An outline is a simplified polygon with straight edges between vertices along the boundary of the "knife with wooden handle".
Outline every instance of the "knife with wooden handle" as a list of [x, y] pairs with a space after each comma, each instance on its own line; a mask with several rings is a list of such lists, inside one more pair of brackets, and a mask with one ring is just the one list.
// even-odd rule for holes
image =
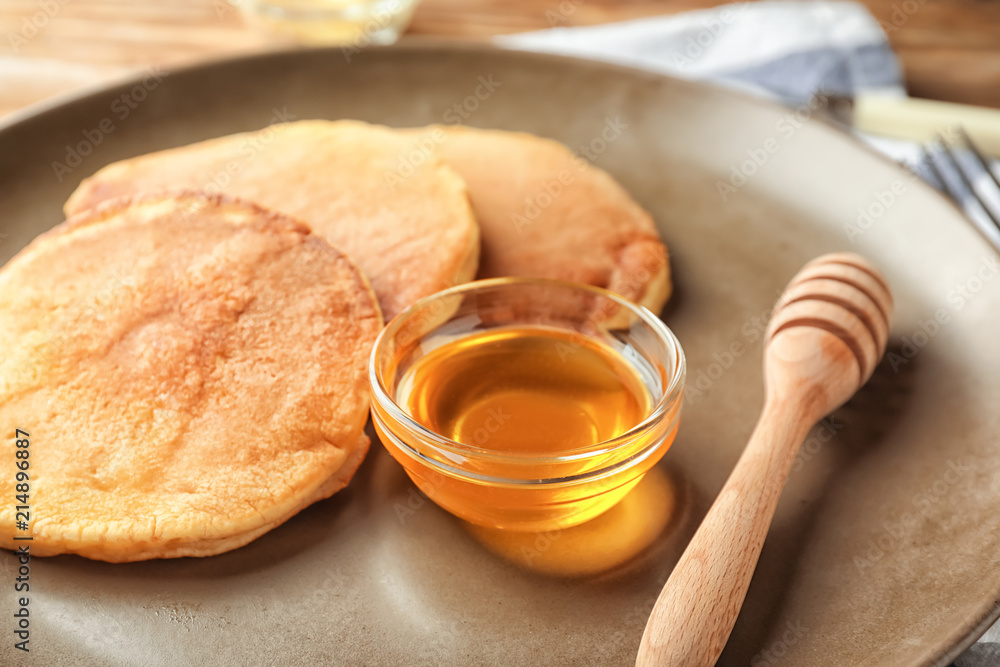
[[849, 125], [855, 130], [884, 137], [922, 142], [934, 141], [941, 133], [948, 137], [959, 126], [963, 127], [983, 152], [994, 157], [1000, 157], [1000, 109], [991, 108], [915, 98], [873, 94], [862, 94], [852, 98], [828, 95], [829, 111], [834, 118]]

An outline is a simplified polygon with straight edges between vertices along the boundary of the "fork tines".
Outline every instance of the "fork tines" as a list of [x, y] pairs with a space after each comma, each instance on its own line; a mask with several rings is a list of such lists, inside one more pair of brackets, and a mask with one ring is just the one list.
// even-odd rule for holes
[[948, 196], [963, 207], [971, 219], [976, 220], [975, 210], [980, 210], [995, 229], [982, 231], [996, 245], [1000, 229], [1000, 180], [991, 168], [990, 163], [963, 128], [958, 126], [955, 141], [950, 141], [940, 133], [937, 142], [921, 147], [923, 161], [943, 187]]

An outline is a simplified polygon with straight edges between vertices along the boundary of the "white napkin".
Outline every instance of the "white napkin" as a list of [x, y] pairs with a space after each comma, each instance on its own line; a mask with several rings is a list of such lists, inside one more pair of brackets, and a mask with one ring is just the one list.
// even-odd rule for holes
[[581, 28], [562, 28], [496, 37], [496, 41], [504, 46], [597, 58], [683, 77], [711, 80], [794, 104], [804, 103], [818, 90], [847, 95], [863, 89], [904, 96], [900, 68], [880, 26], [862, 5], [850, 2], [741, 2], [682, 14]]
[[[905, 96], [901, 68], [878, 21], [859, 3], [839, 1], [768, 1], [764, 2], [739, 2], [682, 14], [580, 28], [561, 28], [496, 37], [495, 41], [502, 46], [594, 58], [693, 79], [706, 79], [794, 106], [802, 105], [818, 92], [849, 96], [861, 92]], [[944, 187], [922, 161], [918, 144], [857, 134], [861, 139], [914, 171], [937, 189]], [[1000, 231], [966, 191], [958, 200], [972, 221], [1000, 250]], [[579, 0], [565, 0], [560, 11], [547, 12], [551, 24], [567, 23]], [[955, 171], [938, 161], [946, 179], [964, 191], [964, 186]], [[988, 182], [989, 176], [981, 172], [976, 184]], [[959, 158], [972, 164], [970, 154]], [[1000, 212], [1000, 197], [996, 197], [995, 207]], [[992, 188], [982, 187], [981, 192], [990, 192]], [[993, 171], [1000, 173], [997, 162]]]
[[[817, 92], [851, 96], [861, 91], [904, 96], [901, 69], [879, 23], [860, 3], [837, 1], [767, 1], [763, 2], [740, 2], [683, 14], [581, 28], [556, 27], [549, 30], [496, 37], [501, 46], [594, 58], [691, 79], [705, 79], [795, 106], [808, 101]], [[1000, 622], [954, 662], [955, 667], [984, 667], [1000, 665]], [[913, 143], [858, 136], [919, 173], [937, 188], [941, 186], [919, 161], [919, 146]], [[966, 196], [961, 203], [975, 223], [984, 227], [1000, 249], [1000, 234]], [[554, 26], [566, 23], [580, 0], [568, 0], [546, 15]]]

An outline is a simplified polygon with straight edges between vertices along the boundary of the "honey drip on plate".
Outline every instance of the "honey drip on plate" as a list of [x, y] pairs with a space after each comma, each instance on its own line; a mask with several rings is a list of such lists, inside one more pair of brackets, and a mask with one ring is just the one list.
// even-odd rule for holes
[[582, 524], [564, 528], [556, 524], [548, 530], [535, 532], [510, 531], [465, 523], [467, 529], [484, 547], [518, 567], [543, 574], [562, 577], [588, 577], [619, 569], [630, 564], [641, 566], [657, 541], [670, 534], [679, 523], [680, 493], [673, 480], [659, 467], [653, 467], [633, 490], [609, 510]]

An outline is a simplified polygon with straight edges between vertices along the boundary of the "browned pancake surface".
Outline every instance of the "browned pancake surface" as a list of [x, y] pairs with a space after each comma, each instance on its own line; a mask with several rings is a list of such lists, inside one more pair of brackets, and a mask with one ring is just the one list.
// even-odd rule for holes
[[667, 252], [651, 218], [611, 176], [559, 143], [524, 133], [457, 127], [438, 126], [409, 130], [413, 135], [432, 139], [435, 152], [466, 181], [483, 240], [478, 277], [525, 276], [561, 279], [608, 288], [659, 313], [671, 292]]
[[[352, 262], [300, 223], [250, 204], [224, 198], [188, 194], [114, 202], [39, 237], [0, 271], [0, 423], [30, 432], [31, 554], [75, 553], [108, 561], [208, 555], [238, 547], [287, 519], [306, 505], [345, 486], [367, 451], [367, 356], [383, 321], [370, 287]], [[14, 505], [0, 506], [0, 547], [15, 548]], [[0, 476], [0, 494], [14, 499], [14, 474]], [[5, 460], [15, 461], [15, 442], [6, 436], [0, 445]]]
[[352, 121], [331, 122], [315, 120], [276, 125], [254, 132], [232, 135], [126, 160], [110, 165], [84, 181], [64, 206], [67, 215], [74, 215], [110, 198], [152, 191], [189, 189], [226, 192], [296, 217], [353, 259], [371, 281], [387, 320], [418, 298], [474, 278], [479, 252], [479, 235], [462, 179], [436, 158], [427, 156], [412, 139], [383, 127]]

